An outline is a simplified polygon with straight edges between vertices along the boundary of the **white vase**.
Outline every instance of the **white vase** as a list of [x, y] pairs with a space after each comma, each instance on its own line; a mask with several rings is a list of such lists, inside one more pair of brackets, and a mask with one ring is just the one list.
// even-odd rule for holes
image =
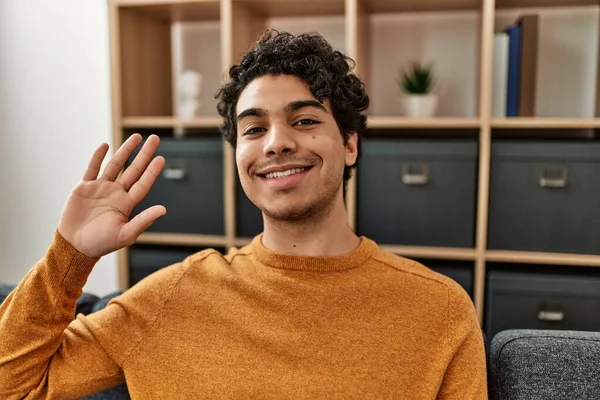
[[437, 108], [438, 97], [433, 94], [406, 94], [401, 98], [404, 115], [410, 118], [426, 118], [434, 116]]

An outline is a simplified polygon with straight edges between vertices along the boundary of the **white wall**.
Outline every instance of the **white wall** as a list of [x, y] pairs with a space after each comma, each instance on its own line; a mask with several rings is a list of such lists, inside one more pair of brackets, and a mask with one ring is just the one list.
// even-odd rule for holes
[[[0, 282], [17, 283], [38, 259], [42, 257], [51, 241], [64, 202], [71, 189], [79, 180], [90, 156], [98, 144], [111, 141], [108, 29], [106, 0], [34, 0], [24, 1], [0, 0]], [[84, 289], [102, 295], [117, 289], [117, 268], [115, 255], [109, 255], [99, 262]]]

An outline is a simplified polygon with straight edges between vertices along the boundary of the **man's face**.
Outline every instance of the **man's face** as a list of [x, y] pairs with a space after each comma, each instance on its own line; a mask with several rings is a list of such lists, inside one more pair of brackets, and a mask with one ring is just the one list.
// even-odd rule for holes
[[344, 165], [354, 165], [357, 155], [357, 134], [352, 134], [345, 146], [328, 100], [321, 103], [313, 96], [306, 84], [298, 78], [288, 75], [269, 76], [254, 79], [241, 93], [236, 107], [237, 121], [237, 137], [236, 160], [241, 183], [246, 194], [267, 216], [280, 220], [297, 220], [307, 218], [333, 206], [337, 199], [343, 208], [342, 184]]

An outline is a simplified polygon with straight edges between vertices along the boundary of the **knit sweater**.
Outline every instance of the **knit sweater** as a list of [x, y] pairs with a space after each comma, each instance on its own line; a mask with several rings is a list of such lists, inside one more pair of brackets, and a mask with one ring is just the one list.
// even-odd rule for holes
[[103, 310], [73, 319], [76, 302], [96, 260], [79, 253], [57, 231], [47, 252], [0, 307], [0, 399], [64, 399], [81, 397], [126, 381], [132, 399], [260, 398], [265, 399], [487, 399], [485, 354], [481, 331], [470, 297], [453, 281], [415, 262], [384, 251], [370, 239], [361, 236], [360, 244], [352, 253], [334, 258], [277, 254], [262, 246], [260, 234], [247, 246], [225, 256], [214, 250], [204, 250], [174, 265], [163, 268], [112, 300]]

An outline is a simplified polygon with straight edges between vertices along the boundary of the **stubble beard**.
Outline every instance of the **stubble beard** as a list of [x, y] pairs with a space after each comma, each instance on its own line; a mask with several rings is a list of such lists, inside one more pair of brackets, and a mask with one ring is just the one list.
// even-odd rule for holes
[[[258, 206], [264, 214], [265, 218], [276, 224], [286, 223], [315, 224], [326, 219], [331, 212], [335, 205], [336, 198], [343, 179], [343, 175], [339, 175], [329, 180], [322, 186], [322, 190], [308, 202], [291, 204], [280, 207], [271, 207], [267, 204], [260, 205]], [[291, 192], [283, 194], [293, 197], [295, 195]]]

